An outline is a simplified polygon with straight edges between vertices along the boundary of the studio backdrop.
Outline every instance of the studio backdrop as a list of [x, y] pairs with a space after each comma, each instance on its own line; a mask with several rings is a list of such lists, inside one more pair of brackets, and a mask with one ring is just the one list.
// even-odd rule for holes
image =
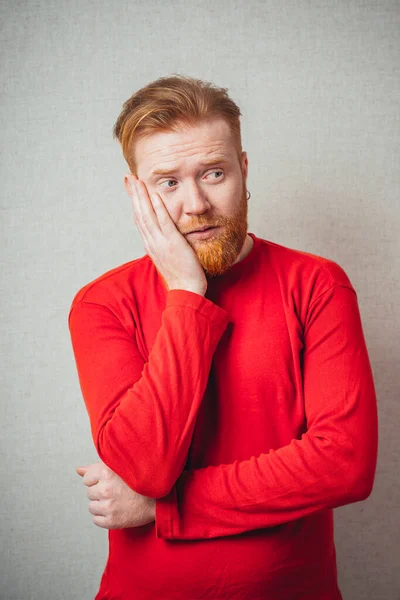
[[145, 254], [122, 181], [127, 168], [111, 130], [125, 100], [136, 90], [160, 76], [177, 73], [198, 77], [227, 88], [242, 111], [243, 145], [249, 156], [249, 230], [264, 239], [329, 258], [343, 266], [356, 289], [378, 397], [379, 421], [379, 456], [374, 491], [366, 501], [335, 509], [335, 533], [340, 587], [345, 600], [400, 600], [399, 544], [400, 540], [399, 426], [400, 284], [400, 210], [399, 191], [400, 5], [399, 1], [325, 0], [169, 0], [129, 1], [83, 0], [0, 1], [1, 42], [1, 217], [2, 233], [1, 316], [1, 501], [0, 600], [92, 600], [97, 590], [107, 554], [107, 531], [93, 525], [82, 480], [75, 474], [75, 466], [97, 461], [74, 363], [67, 322], [71, 300], [79, 288], [107, 270]]

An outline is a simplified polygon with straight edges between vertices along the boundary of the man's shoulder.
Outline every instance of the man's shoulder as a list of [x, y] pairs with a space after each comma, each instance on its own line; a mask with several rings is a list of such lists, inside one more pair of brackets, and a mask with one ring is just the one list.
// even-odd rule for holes
[[320, 293], [324, 290], [336, 284], [354, 289], [349, 277], [344, 268], [336, 261], [321, 255], [287, 246], [268, 240], [260, 238], [260, 242], [272, 265], [275, 271], [282, 279], [295, 285], [301, 285], [307, 282], [317, 288]]
[[73, 298], [71, 305], [71, 310], [77, 304], [82, 301], [91, 303], [108, 304], [114, 297], [120, 297], [133, 292], [133, 287], [138, 279], [145, 281], [149, 272], [154, 266], [148, 255], [146, 255], [122, 264], [107, 271], [89, 282], [79, 289]]

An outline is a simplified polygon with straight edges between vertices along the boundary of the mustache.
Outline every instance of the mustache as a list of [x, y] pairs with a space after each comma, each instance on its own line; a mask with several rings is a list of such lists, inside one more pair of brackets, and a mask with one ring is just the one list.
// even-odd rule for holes
[[199, 215], [196, 219], [189, 222], [183, 227], [178, 227], [179, 232], [183, 235], [201, 229], [209, 227], [224, 227], [229, 226], [231, 222], [238, 218], [242, 218], [243, 214], [247, 214], [248, 202], [245, 191], [243, 193], [242, 201], [236, 210], [236, 213], [230, 216], [223, 215], [215, 213], [213, 217], [210, 213], [207, 217]]
[[222, 225], [222, 223], [218, 222], [211, 222], [202, 220], [195, 223], [194, 223], [189, 227], [185, 228], [185, 230], [180, 230], [180, 233], [184, 235], [191, 232], [196, 231], [199, 229], [205, 229], [211, 227], [218, 227]]

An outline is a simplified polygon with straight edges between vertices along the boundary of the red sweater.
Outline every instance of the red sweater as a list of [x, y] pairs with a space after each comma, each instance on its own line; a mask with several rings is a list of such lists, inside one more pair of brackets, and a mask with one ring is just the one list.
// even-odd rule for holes
[[148, 255], [114, 269], [83, 288], [73, 300], [69, 323], [81, 388], [90, 419], [93, 438], [99, 457], [136, 492], [156, 499], [156, 522], [142, 527], [109, 531], [109, 556], [96, 599], [148, 600], [153, 599], [340, 600], [333, 533], [333, 508], [366, 499], [372, 491], [377, 459], [377, 409], [373, 378], [363, 332], [355, 290], [343, 269], [334, 261], [272, 243], [250, 234], [255, 243], [249, 254], [225, 274], [209, 281], [206, 297], [183, 290], [167, 290]]

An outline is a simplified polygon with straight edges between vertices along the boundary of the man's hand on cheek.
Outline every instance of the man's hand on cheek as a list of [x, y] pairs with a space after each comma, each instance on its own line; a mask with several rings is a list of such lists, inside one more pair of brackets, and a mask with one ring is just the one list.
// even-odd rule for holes
[[166, 207], [160, 195], [156, 193], [150, 195], [144, 182], [129, 174], [126, 178], [126, 187], [132, 201], [135, 223], [143, 240], [146, 251], [163, 279], [168, 289], [184, 289], [204, 296], [207, 289], [207, 280], [203, 269], [196, 254], [184, 236], [179, 232]]
[[121, 478], [102, 462], [98, 462], [87, 466], [76, 468], [77, 473], [83, 477], [83, 482], [87, 487], [87, 495], [89, 499], [89, 511], [93, 516], [94, 525], [108, 529], [117, 529], [143, 526], [155, 520], [155, 499], [142, 496], [130, 488]]

